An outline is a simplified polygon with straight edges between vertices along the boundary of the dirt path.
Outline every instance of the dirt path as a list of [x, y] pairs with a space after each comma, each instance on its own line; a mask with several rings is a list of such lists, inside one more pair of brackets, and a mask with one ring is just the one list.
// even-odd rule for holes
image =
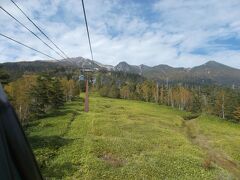
[[72, 115], [71, 119], [69, 121], [65, 130], [61, 135], [63, 137], [67, 134], [70, 129], [73, 122], [76, 118], [77, 114], [77, 112], [73, 112]]
[[195, 145], [199, 146], [207, 155], [206, 159], [206, 163], [210, 163], [208, 164], [214, 163], [220, 167], [226, 170], [235, 177], [235, 178], [240, 180], [240, 165], [218, 149], [212, 147], [210, 142], [208, 138], [204, 135], [200, 133], [197, 123], [197, 119], [193, 119], [195, 120], [191, 120], [187, 121], [183, 120], [183, 127], [187, 136], [191, 142]]

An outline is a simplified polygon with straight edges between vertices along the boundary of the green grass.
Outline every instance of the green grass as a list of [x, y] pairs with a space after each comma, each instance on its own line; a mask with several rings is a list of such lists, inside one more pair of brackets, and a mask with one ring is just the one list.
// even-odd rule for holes
[[[26, 131], [37, 158], [44, 177], [59, 179], [152, 179], [226, 179], [232, 177], [228, 172], [217, 165], [209, 169], [204, 168], [203, 163], [206, 158], [206, 153], [199, 145], [194, 145], [184, 131], [182, 117], [185, 113], [155, 104], [135, 101], [121, 100], [105, 98], [95, 96], [90, 98], [90, 113], [83, 113], [83, 101], [76, 101], [66, 104], [59, 114], [32, 123]], [[211, 139], [214, 147], [222, 149], [234, 159], [240, 161], [237, 151], [239, 148], [240, 127], [235, 124], [220, 121], [211, 117], [201, 116], [197, 122], [201, 132]]]
[[240, 124], [238, 124], [220, 119], [213, 116], [205, 116], [207, 115], [199, 117], [198, 122], [200, 129], [201, 132], [209, 139], [212, 146], [226, 153], [232, 159], [236, 161], [240, 164]]

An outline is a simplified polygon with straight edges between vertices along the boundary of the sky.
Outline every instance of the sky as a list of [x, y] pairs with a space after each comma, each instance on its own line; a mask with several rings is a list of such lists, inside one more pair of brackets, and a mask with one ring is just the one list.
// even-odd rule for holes
[[[126, 61], [130, 64], [138, 65], [143, 64], [151, 66], [162, 64], [167, 64], [176, 67], [191, 67], [199, 65], [211, 60], [219, 62], [233, 67], [240, 68], [240, 0], [158, 0], [85, 0], [85, 5], [88, 21], [92, 45], [94, 60], [104, 64], [115, 65], [122, 61]], [[89, 49], [81, 2], [81, 0], [14, 0], [69, 57], [76, 57], [81, 56], [87, 58], [91, 57]], [[4, 34], [54, 57], [54, 58], [61, 59], [58, 54], [51, 50], [35, 37], [0, 10], [0, 33]], [[19, 46], [0, 36], [0, 62], [13, 62], [25, 60], [47, 60], [48, 58], [24, 47]], [[9, 0], [0, 0], [0, 5], [10, 12], [28, 27], [37, 34], [42, 36], [36, 29]], [[47, 40], [42, 37], [47, 43]]]

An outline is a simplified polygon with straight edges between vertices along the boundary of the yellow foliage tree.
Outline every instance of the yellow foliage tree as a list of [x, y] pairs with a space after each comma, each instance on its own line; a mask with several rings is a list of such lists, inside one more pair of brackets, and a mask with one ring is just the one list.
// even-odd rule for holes
[[30, 106], [31, 100], [29, 96], [29, 93], [31, 88], [36, 82], [36, 76], [32, 75], [24, 75], [23, 77], [13, 82], [12, 82], [5, 86], [5, 90], [8, 95], [9, 95], [10, 101], [14, 107], [16, 112], [18, 115], [20, 120], [22, 124], [26, 123], [30, 116]]
[[240, 122], [240, 105], [239, 108], [238, 106], [234, 112], [234, 118], [238, 121]]

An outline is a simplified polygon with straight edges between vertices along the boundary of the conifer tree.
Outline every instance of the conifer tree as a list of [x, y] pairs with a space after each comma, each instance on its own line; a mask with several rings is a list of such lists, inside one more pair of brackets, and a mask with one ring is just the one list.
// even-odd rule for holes
[[51, 85], [52, 83], [50, 94], [51, 101], [51, 105], [54, 109], [58, 109], [60, 107], [64, 105], [64, 95], [63, 88], [60, 81], [58, 80], [60, 79], [55, 78], [53, 79], [52, 80], [52, 81]]
[[49, 76], [47, 75], [43, 75], [45, 76], [39, 76], [37, 79], [36, 84], [32, 87], [31, 92], [30, 94], [32, 98], [31, 107], [31, 111], [32, 111], [34, 116], [39, 117], [41, 117], [45, 115], [51, 104], [50, 97], [51, 93], [50, 92], [50, 84], [51, 80]]
[[5, 84], [9, 82], [10, 76], [6, 71], [0, 69], [0, 83]]
[[199, 95], [195, 94], [193, 97], [191, 109], [191, 112], [196, 113], [197, 113], [201, 112], [202, 108], [201, 109], [201, 105], [202, 107]]

